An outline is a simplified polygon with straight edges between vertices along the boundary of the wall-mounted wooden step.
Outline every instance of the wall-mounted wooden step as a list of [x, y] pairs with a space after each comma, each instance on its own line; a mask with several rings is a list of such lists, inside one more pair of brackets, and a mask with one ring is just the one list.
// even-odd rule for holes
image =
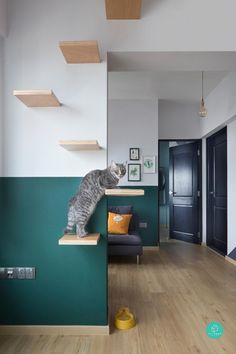
[[105, 191], [105, 195], [110, 196], [121, 196], [125, 197], [128, 196], [144, 196], [144, 190], [142, 189], [106, 189]]
[[59, 46], [65, 58], [66, 62], [70, 64], [83, 63], [100, 63], [100, 57], [99, 52], [98, 45], [97, 41], [93, 40], [89, 41], [63, 41], [59, 42]]
[[105, 0], [106, 8], [106, 15], [107, 19], [111, 19], [116, 20], [123, 19], [127, 20], [128, 19], [138, 19], [140, 18], [141, 8], [141, 0]]
[[98, 150], [101, 148], [98, 143], [97, 140], [61, 140], [60, 142], [59, 140], [59, 145], [67, 150], [71, 151], [90, 150]]
[[31, 107], [57, 107], [61, 105], [57, 98], [54, 94], [52, 90], [13, 90], [13, 95], [23, 102], [26, 106]]
[[93, 234], [88, 234], [87, 236], [80, 238], [76, 235], [65, 234], [64, 236], [59, 239], [58, 244], [61, 245], [97, 245], [99, 241], [100, 237], [100, 235], [99, 233], [95, 233]]

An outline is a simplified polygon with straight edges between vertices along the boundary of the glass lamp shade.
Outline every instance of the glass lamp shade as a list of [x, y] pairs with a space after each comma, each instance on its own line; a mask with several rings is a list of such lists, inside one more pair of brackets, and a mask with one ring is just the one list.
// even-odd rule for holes
[[202, 98], [201, 100], [199, 114], [200, 117], [206, 117], [207, 115], [207, 110], [205, 106], [204, 99]]

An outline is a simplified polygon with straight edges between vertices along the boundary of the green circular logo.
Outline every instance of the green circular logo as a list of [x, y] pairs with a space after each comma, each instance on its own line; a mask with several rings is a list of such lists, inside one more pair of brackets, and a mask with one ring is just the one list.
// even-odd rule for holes
[[224, 329], [221, 323], [217, 322], [212, 322], [208, 324], [206, 328], [206, 333], [209, 338], [215, 339], [219, 339], [224, 333]]

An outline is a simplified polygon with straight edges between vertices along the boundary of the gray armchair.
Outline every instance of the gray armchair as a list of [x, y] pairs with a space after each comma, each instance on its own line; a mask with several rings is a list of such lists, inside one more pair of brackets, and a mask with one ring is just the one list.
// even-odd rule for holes
[[111, 212], [119, 214], [132, 214], [132, 216], [129, 227], [128, 234], [126, 235], [108, 234], [108, 256], [136, 256], [138, 265], [140, 262], [140, 257], [143, 253], [143, 249], [142, 242], [141, 238], [138, 232], [138, 215], [133, 210], [133, 206], [109, 206], [108, 209]]

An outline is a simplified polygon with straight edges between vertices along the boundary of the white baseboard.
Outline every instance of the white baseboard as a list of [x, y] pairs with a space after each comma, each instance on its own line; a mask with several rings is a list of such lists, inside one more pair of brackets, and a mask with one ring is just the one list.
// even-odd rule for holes
[[167, 224], [160, 224], [161, 229], [162, 228], [166, 228], [165, 229], [169, 230], [169, 225]]
[[158, 246], [143, 246], [144, 252], [145, 250], [152, 251], [158, 251], [160, 247]]
[[206, 242], [202, 242], [201, 246], [205, 247], [212, 252], [218, 256], [223, 257], [224, 257], [224, 256], [220, 254], [220, 253], [208, 246], [207, 246]]
[[225, 256], [225, 259], [232, 264], [236, 266], [236, 260], [232, 259], [231, 257]]
[[74, 325], [70, 326], [57, 326], [51, 325], [53, 326], [43, 325], [15, 325], [5, 325], [7, 326], [2, 325], [0, 328], [0, 335], [109, 335], [109, 325], [105, 326], [83, 326], [79, 325], [79, 326]]

